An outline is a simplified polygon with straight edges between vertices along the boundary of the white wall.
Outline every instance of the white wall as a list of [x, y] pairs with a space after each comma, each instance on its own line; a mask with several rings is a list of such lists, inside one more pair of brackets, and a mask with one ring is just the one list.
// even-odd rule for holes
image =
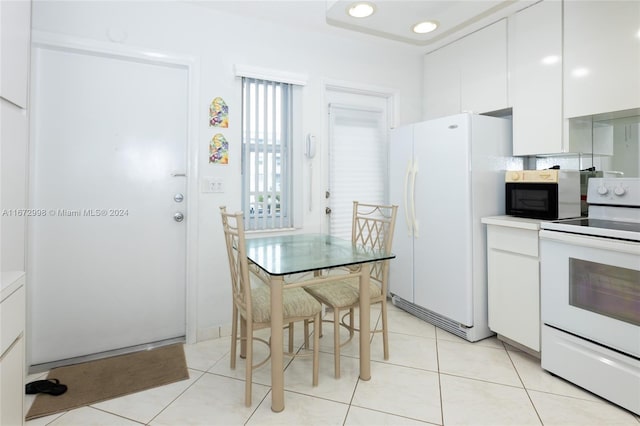
[[[303, 134], [312, 133], [318, 136], [318, 154], [314, 160], [314, 182], [318, 183], [311, 213], [305, 206], [303, 231], [316, 232], [322, 229], [324, 217], [323, 190], [326, 179], [326, 125], [323, 84], [327, 81], [341, 81], [358, 87], [369, 86], [391, 89], [398, 92], [397, 125], [418, 121], [421, 115], [422, 53], [397, 43], [375, 38], [351, 37], [349, 32], [343, 30], [330, 34], [286, 28], [282, 25], [218, 12], [206, 7], [178, 2], [81, 2], [35, 1], [33, 9], [33, 29], [108, 42], [108, 32], [126, 35], [123, 44], [175, 54], [194, 56], [200, 62], [198, 128], [200, 176], [223, 177], [226, 188], [223, 194], [199, 194], [199, 211], [197, 215], [199, 231], [197, 292], [198, 304], [198, 340], [217, 337], [221, 326], [227, 330], [230, 322], [231, 306], [228, 266], [225, 256], [218, 206], [225, 205], [232, 211], [241, 208], [240, 151], [241, 85], [234, 75], [234, 64], [247, 65], [306, 74], [309, 80], [303, 91]], [[228, 166], [207, 164], [208, 142], [219, 129], [208, 128], [208, 107], [212, 98], [222, 96], [230, 107], [230, 127], [221, 131], [230, 142], [230, 161]], [[308, 189], [303, 185], [305, 193], [303, 199], [308, 200]], [[308, 179], [308, 162], [303, 174]]]

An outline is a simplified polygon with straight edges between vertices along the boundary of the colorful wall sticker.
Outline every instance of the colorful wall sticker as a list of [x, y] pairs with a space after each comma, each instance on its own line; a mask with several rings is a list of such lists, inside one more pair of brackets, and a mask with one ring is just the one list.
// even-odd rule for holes
[[217, 97], [210, 103], [209, 114], [209, 123], [210, 127], [217, 127], [228, 128], [228, 107], [225, 101], [221, 97]]
[[212, 137], [209, 147], [209, 163], [222, 164], [228, 164], [228, 142], [222, 134], [218, 133]]

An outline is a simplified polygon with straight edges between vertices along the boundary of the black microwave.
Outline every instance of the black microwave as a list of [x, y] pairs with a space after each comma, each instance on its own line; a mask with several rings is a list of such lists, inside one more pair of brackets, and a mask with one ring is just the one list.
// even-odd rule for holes
[[580, 176], [578, 171], [554, 170], [530, 170], [526, 171], [507, 172], [505, 185], [505, 213], [510, 216], [550, 220], [579, 217], [581, 213], [580, 200]]

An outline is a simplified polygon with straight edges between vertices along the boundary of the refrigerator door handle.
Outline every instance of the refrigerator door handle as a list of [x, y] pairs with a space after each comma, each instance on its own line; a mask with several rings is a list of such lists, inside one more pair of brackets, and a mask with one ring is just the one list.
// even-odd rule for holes
[[413, 231], [413, 235], [416, 239], [419, 235], [418, 223], [416, 219], [415, 204], [415, 186], [416, 176], [418, 172], [418, 163], [417, 158], [413, 161], [412, 173], [412, 177], [410, 198], [411, 204], [411, 220]]
[[408, 187], [409, 177], [412, 172], [413, 167], [412, 160], [413, 159], [409, 159], [406, 170], [404, 178], [403, 204], [404, 209], [404, 213], [407, 226], [408, 235], [411, 236], [412, 234], [413, 223], [412, 222], [409, 213], [409, 206], [407, 198], [408, 192]]

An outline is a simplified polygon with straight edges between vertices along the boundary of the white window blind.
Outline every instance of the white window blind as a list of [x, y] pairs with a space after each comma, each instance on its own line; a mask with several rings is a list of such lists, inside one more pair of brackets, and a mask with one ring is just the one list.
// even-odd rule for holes
[[247, 230], [261, 230], [287, 228], [292, 227], [292, 132], [293, 127], [292, 112], [293, 95], [292, 85], [288, 84], [251, 78], [243, 78], [243, 123], [242, 142], [243, 210], [245, 214], [245, 226]]
[[365, 203], [385, 204], [388, 197], [388, 153], [386, 117], [384, 111], [377, 109], [368, 109], [361, 107], [331, 104], [329, 108], [330, 139], [329, 160], [329, 186], [331, 211], [329, 229], [332, 235], [350, 239], [351, 235], [353, 200]]

